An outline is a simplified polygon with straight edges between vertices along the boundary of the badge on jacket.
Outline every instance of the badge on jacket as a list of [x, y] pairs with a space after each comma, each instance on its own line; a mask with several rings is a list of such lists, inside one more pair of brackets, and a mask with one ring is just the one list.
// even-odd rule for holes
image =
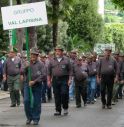
[[38, 73], [36, 74], [41, 75], [41, 72], [39, 71], [36, 72]]
[[61, 68], [64, 69], [66, 68], [66, 65], [62, 65]]

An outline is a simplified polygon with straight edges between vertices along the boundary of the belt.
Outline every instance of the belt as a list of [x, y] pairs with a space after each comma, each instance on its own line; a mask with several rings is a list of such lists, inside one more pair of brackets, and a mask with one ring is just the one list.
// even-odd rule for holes
[[68, 79], [69, 76], [53, 76], [53, 79], [60, 80], [64, 79]]
[[20, 75], [21, 74], [15, 74], [11, 75], [7, 75], [13, 77]]

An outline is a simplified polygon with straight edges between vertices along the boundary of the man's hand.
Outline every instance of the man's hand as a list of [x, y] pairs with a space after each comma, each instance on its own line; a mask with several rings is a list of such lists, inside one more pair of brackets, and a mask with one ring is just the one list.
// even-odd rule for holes
[[29, 86], [33, 86], [35, 83], [35, 81], [29, 81]]
[[48, 87], [50, 88], [51, 86], [51, 81], [49, 79], [47, 82]]
[[100, 84], [101, 80], [101, 78], [97, 77], [97, 83]]
[[70, 85], [72, 81], [73, 80], [68, 80], [68, 86], [70, 86]]
[[26, 68], [29, 67], [30, 63], [27, 61], [26, 60], [25, 66]]
[[119, 82], [122, 84], [124, 84], [124, 80], [123, 80]]
[[7, 79], [6, 75], [3, 75], [3, 81], [6, 81]]
[[20, 77], [20, 81], [23, 82], [24, 78], [24, 76], [22, 74]]
[[118, 82], [118, 78], [115, 78], [114, 81], [114, 83], [117, 83]]

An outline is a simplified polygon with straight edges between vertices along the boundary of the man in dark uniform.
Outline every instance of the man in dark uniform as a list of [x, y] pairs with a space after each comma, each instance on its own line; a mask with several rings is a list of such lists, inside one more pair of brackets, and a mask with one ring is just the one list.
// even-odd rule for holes
[[4, 65], [4, 71], [3, 80], [6, 81], [7, 79], [7, 83], [9, 87], [11, 102], [11, 106], [9, 107], [15, 107], [17, 103], [17, 106], [21, 105], [20, 104], [20, 91], [19, 93], [20, 89], [20, 76], [22, 76], [21, 71], [21, 60], [20, 58], [16, 56], [17, 49], [13, 48], [15, 49], [10, 50], [8, 59], [6, 61]]
[[87, 98], [87, 85], [88, 71], [87, 64], [82, 64], [82, 59], [80, 56], [77, 60], [77, 61], [74, 65], [73, 70], [75, 85], [76, 102], [77, 109], [78, 108], [82, 107], [81, 106], [81, 98], [83, 99], [84, 105], [85, 106], [86, 106]]
[[93, 62], [92, 58], [94, 57], [90, 56], [87, 58], [88, 68], [88, 92], [87, 103], [91, 104], [89, 103], [94, 104], [95, 103], [94, 98], [95, 100], [96, 85], [96, 82], [97, 68], [96, 62]]
[[[113, 108], [111, 106], [112, 95], [113, 89], [114, 80], [116, 83], [118, 79], [118, 70], [116, 61], [111, 57], [111, 51], [112, 51], [110, 47], [107, 47], [105, 50], [105, 54], [104, 58], [101, 59], [98, 66], [98, 73], [97, 80], [99, 83], [101, 79], [101, 94], [102, 108], [104, 109], [107, 104], [107, 108], [109, 109]], [[105, 96], [106, 94], [107, 91], [107, 102]]]
[[[112, 105], [113, 105], [117, 104], [115, 103], [118, 102], [118, 91], [120, 84], [119, 82], [115, 83], [114, 82], [113, 92]], [[116, 53], [115, 51], [113, 55], [117, 63], [118, 69], [118, 80], [120, 80], [120, 68], [119, 70], [120, 66], [120, 62], [121, 63], [119, 58], [119, 54], [121, 54], [117, 51]]]
[[69, 86], [71, 79], [72, 72], [71, 67], [70, 60], [66, 57], [63, 56], [63, 48], [60, 46], [59, 46], [55, 48], [55, 57], [49, 62], [48, 69], [48, 86], [51, 86], [52, 83], [53, 87], [53, 90], [55, 99], [55, 103], [56, 111], [54, 114], [56, 116], [61, 115], [62, 108], [63, 106], [64, 111], [64, 115], [67, 115], [68, 113], [68, 109], [69, 93]]
[[124, 83], [124, 53], [120, 53], [119, 58], [120, 56], [120, 68], [119, 66], [120, 74], [120, 83], [118, 91], [118, 99], [122, 99], [123, 93], [122, 95]]
[[[75, 84], [73, 76], [69, 87], [69, 98], [72, 102], [74, 100], [75, 94]], [[72, 68], [73, 68], [74, 64], [75, 64], [77, 59], [77, 55], [78, 51], [75, 49], [71, 51], [70, 54], [70, 60]]]
[[[26, 81], [24, 82], [26, 82], [24, 86], [24, 106], [25, 112], [27, 119], [26, 124], [30, 124], [32, 120], [34, 123], [32, 124], [37, 125], [38, 125], [40, 119], [41, 111], [41, 94], [42, 84], [42, 80], [46, 74], [44, 73], [46, 73], [44, 69], [44, 64], [39, 61], [38, 56], [39, 54], [37, 49], [36, 48], [32, 48], [31, 51], [30, 66], [28, 64], [27, 67], [25, 69], [25, 74], [26, 78], [25, 76]], [[30, 101], [31, 95], [29, 91], [30, 91], [30, 90], [30, 86], [32, 89], [33, 103], [33, 107], [31, 107], [31, 99]], [[31, 73], [31, 74], [28, 73], [30, 67]], [[29, 79], [29, 75], [31, 75], [31, 80]]]

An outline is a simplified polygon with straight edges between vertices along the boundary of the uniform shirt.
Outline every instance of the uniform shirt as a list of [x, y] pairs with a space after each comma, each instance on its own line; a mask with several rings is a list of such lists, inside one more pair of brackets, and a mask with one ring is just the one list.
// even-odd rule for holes
[[118, 70], [117, 63], [114, 59], [110, 57], [109, 59], [103, 58], [99, 61], [98, 69], [98, 73], [99, 77], [101, 75], [114, 75], [112, 76], [118, 75]]
[[121, 68], [120, 65], [121, 67], [121, 62], [118, 58], [118, 61], [116, 58], [115, 60], [117, 64], [117, 70], [118, 68], [117, 72], [119, 80], [120, 80], [121, 77], [120, 76], [121, 69], [120, 71]]
[[87, 64], [83, 64], [81, 65], [75, 64], [73, 69], [74, 79], [78, 81], [80, 81], [84, 80], [88, 77], [87, 70], [88, 72]]
[[9, 58], [5, 61], [4, 66], [4, 74], [11, 76], [15, 76], [21, 73], [21, 59], [19, 57], [15, 57], [13, 58]]
[[[31, 62], [30, 64], [31, 74], [31, 81], [35, 81], [36, 83], [40, 83], [43, 79], [43, 78], [46, 74], [45, 68], [43, 63], [38, 60], [34, 63]], [[26, 75], [26, 81], [29, 81], [28, 76], [28, 69], [27, 67], [25, 71]]]
[[42, 62], [44, 61], [40, 61], [44, 66], [44, 74], [43, 81], [47, 81], [47, 70], [48, 64], [47, 66], [46, 61]]
[[92, 63], [88, 63], [88, 75], [91, 76], [96, 76], [97, 72], [97, 63], [95, 62], [90, 62]]
[[124, 61], [121, 61], [120, 64], [120, 69], [119, 67], [120, 73], [120, 80], [124, 80]]
[[56, 57], [54, 58], [52, 58], [49, 62], [48, 69], [47, 73], [48, 71], [48, 76], [57, 76], [55, 77], [67, 76], [72, 75], [72, 69], [70, 61], [67, 57], [62, 57], [62, 60], [59, 62]]

